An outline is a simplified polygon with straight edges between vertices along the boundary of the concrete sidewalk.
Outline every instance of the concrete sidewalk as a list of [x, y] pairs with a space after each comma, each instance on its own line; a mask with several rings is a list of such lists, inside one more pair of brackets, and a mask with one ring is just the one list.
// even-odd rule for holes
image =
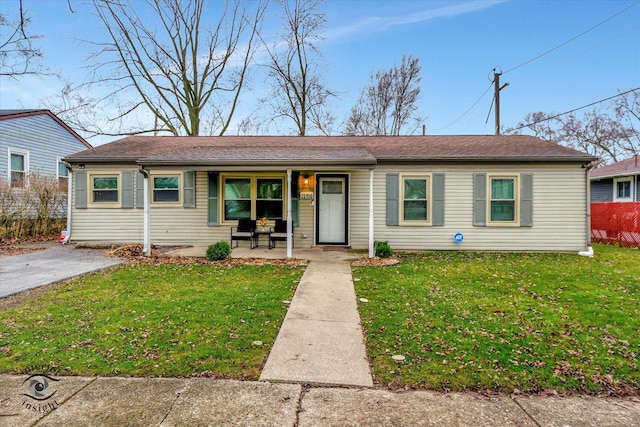
[[299, 384], [277, 384], [265, 382], [247, 382], [201, 378], [138, 378], [54, 377], [45, 391], [55, 395], [41, 402], [28, 398], [28, 375], [0, 375], [0, 425], [7, 427], [40, 426], [207, 426], [376, 426], [470, 426], [479, 427], [522, 426], [612, 427], [640, 425], [640, 398], [621, 398], [497, 396], [488, 397], [473, 393], [441, 393], [426, 391], [395, 392], [387, 390], [352, 388], [306, 388]]
[[260, 377], [261, 381], [299, 382], [317, 384], [361, 386], [372, 386], [373, 384], [366, 353], [351, 273], [351, 268], [347, 262], [311, 261], [306, 270], [298, 286], [284, 321]]

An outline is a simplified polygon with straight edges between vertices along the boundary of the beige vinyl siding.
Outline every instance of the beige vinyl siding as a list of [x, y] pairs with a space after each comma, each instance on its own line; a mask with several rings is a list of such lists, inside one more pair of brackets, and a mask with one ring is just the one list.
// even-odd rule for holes
[[[72, 192], [72, 215], [71, 242], [118, 243], [143, 243], [143, 209], [126, 209], [110, 207], [89, 207], [85, 209], [77, 209], [75, 201], [75, 181], [78, 175], [74, 173], [72, 177], [74, 188]], [[87, 172], [87, 181], [91, 173], [120, 173], [126, 170], [137, 171], [137, 167], [129, 165], [110, 166], [92, 166], [81, 170], [74, 167], [74, 172]], [[122, 183], [120, 178], [119, 184], [121, 188]], [[89, 193], [91, 186], [87, 186]]]
[[[294, 228], [294, 240], [295, 248], [309, 248], [313, 246], [315, 233], [314, 234], [315, 220], [315, 205], [310, 199], [301, 199], [299, 206], [299, 227]], [[303, 238], [303, 234], [307, 236], [307, 239]], [[317, 196], [314, 191], [314, 197]]]
[[[437, 249], [442, 250], [457, 250], [576, 251], [583, 250], [585, 246], [586, 217], [585, 172], [579, 165], [535, 165], [531, 164], [513, 165], [435, 165], [420, 167], [379, 165], [374, 174], [374, 240], [387, 240], [394, 249], [411, 250]], [[473, 173], [533, 173], [533, 227], [476, 227], [472, 226], [473, 202]], [[445, 226], [439, 227], [386, 226], [386, 173], [445, 173]], [[366, 249], [368, 242], [368, 180], [358, 174], [352, 174], [351, 240], [353, 248]], [[464, 242], [458, 245], [452, 240], [456, 231], [464, 234]]]

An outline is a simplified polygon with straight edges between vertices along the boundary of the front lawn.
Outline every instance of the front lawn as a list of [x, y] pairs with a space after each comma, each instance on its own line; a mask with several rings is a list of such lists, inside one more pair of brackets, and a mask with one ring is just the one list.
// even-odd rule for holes
[[[640, 389], [639, 357], [640, 351], [640, 250], [597, 245], [592, 259], [570, 254], [531, 254], [440, 252], [403, 256], [400, 264], [393, 267], [355, 267], [354, 272], [357, 296], [369, 302], [358, 302], [366, 335], [369, 357], [374, 369], [375, 381], [386, 385], [436, 389], [514, 391], [533, 392], [548, 389], [565, 392], [596, 393], [629, 393]], [[405, 356], [403, 362], [392, 359], [392, 355]]]
[[222, 377], [257, 379], [263, 364], [275, 339], [287, 310], [283, 300], [290, 300], [304, 269], [279, 266], [238, 266], [231, 268], [216, 266], [166, 264], [162, 265], [131, 265], [69, 281], [37, 298], [25, 302], [18, 306], [0, 311], [0, 372], [25, 373], [29, 372], [77, 375], [178, 376], [203, 375]]

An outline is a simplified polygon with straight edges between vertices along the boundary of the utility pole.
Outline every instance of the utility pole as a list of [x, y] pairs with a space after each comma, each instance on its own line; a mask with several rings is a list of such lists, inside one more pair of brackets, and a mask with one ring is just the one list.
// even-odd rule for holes
[[503, 72], [498, 72], [496, 68], [494, 68], [494, 91], [495, 113], [495, 134], [500, 136], [500, 91], [510, 84], [506, 83], [500, 87], [500, 83], [499, 79]]

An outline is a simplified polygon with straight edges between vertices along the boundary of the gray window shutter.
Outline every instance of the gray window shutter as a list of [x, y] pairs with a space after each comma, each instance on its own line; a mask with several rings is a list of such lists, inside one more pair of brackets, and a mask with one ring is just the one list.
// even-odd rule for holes
[[533, 222], [533, 174], [529, 173], [524, 173], [520, 175], [520, 226], [525, 227], [533, 227]]
[[78, 209], [87, 209], [87, 173], [83, 171], [81, 172], [74, 172], [72, 180], [75, 187], [75, 207]]
[[487, 197], [486, 192], [486, 174], [482, 173], [475, 173], [473, 180], [473, 226], [486, 226]]
[[433, 208], [432, 217], [432, 226], [445, 226], [444, 209], [444, 200], [445, 196], [444, 185], [444, 181], [445, 177], [443, 173], [434, 173], [432, 176], [433, 181], [432, 184], [432, 210]]
[[136, 173], [135, 192], [135, 208], [144, 208], [144, 176], [141, 172]]
[[386, 175], [386, 225], [391, 226], [395, 226], [399, 225], [399, 173], [390, 173]]
[[196, 208], [195, 185], [195, 171], [185, 171], [183, 174], [183, 207], [188, 208]]
[[218, 199], [218, 195], [219, 191], [218, 186], [218, 180], [219, 174], [216, 172], [208, 172], [208, 201], [207, 222], [209, 226], [216, 226], [219, 224]]
[[135, 171], [122, 171], [122, 201], [121, 208], [134, 208], [134, 175]]

